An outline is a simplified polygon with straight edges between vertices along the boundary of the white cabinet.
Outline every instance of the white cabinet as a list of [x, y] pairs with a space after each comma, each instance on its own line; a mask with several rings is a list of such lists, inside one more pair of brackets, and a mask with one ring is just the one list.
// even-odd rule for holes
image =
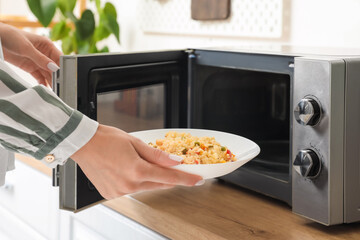
[[0, 239], [5, 240], [23, 239], [25, 238], [31, 240], [44, 240], [48, 238], [46, 238], [35, 230], [32, 226], [26, 223], [21, 219], [16, 216], [10, 211], [2, 206], [0, 206]]
[[[61, 216], [62, 220], [62, 226], [66, 221], [71, 227], [71, 231], [62, 233], [61, 239], [69, 239], [78, 240], [82, 239], [91, 240], [119, 240], [123, 239], [128, 240], [149, 240], [168, 239], [163, 236], [124, 216], [102, 205], [97, 205], [81, 212], [75, 214], [66, 213], [67, 217]], [[64, 221], [66, 217], [68, 219]]]
[[57, 227], [59, 222], [58, 197], [57, 189], [52, 187], [50, 178], [44, 174], [34, 169], [19, 161], [16, 161], [16, 169], [7, 173], [5, 186], [0, 187], [0, 231], [12, 239], [58, 239]]
[[119, 240], [123, 239], [130, 240], [143, 240], [166, 239], [165, 237], [120, 214], [102, 205], [95, 206], [75, 214], [67, 211], [59, 210], [58, 189], [52, 186], [50, 177], [34, 169], [19, 161], [16, 161], [16, 169], [7, 173], [5, 186], [0, 187], [0, 239], [23, 240], [40, 240], [44, 239], [55, 240], [110, 240], [114, 239]]

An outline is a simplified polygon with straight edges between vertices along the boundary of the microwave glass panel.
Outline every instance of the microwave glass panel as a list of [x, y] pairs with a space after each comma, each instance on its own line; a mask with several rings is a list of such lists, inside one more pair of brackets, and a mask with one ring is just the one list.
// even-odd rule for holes
[[100, 123], [116, 127], [128, 132], [129, 132], [160, 128], [164, 128], [165, 111], [164, 96], [164, 84], [156, 84], [156, 85], [127, 89], [112, 92], [100, 93], [97, 96], [97, 119]]
[[250, 139], [258, 144], [261, 149], [261, 153], [253, 160], [244, 166], [247, 170], [285, 181], [289, 181], [290, 135], [290, 75], [282, 74], [215, 67], [203, 66], [197, 66], [195, 78], [193, 82], [194, 89], [193, 98], [193, 118], [194, 127], [223, 131], [236, 134]]

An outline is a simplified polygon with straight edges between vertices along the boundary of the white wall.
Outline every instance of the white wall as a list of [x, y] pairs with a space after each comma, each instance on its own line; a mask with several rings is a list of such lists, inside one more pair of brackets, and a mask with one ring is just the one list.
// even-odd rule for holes
[[[206, 36], [186, 34], [181, 33], [177, 34], [154, 33], [144, 32], [142, 28], [143, 15], [144, 11], [142, 5], [146, 4], [161, 5], [165, 8], [175, 0], [107, 0], [114, 4], [118, 11], [118, 17], [121, 28], [121, 45], [118, 45], [115, 39], [111, 38], [104, 43], [108, 44], [112, 51], [135, 51], [161, 49], [178, 48], [216, 46], [233, 46], [246, 44], [251, 42], [256, 44], [287, 43], [303, 46], [326, 46], [356, 48], [360, 48], [360, 0], [275, 0], [232, 0], [233, 14], [241, 11], [243, 6], [256, 2], [261, 6], [265, 4], [272, 4], [280, 2], [283, 7], [283, 33], [281, 37], [273, 38], [249, 37], [241, 37], [238, 33], [231, 37], [218, 36], [214, 35], [210, 36]], [[28, 14], [32, 20], [34, 18], [29, 11], [27, 5], [26, 0], [0, 0], [0, 14]], [[188, 3], [190, 9], [190, 0], [180, 0]], [[88, 3], [89, 6], [94, 3]], [[288, 12], [289, 16], [285, 16]]]
[[[360, 0], [295, 0], [291, 1], [287, 0], [283, 0], [284, 14], [289, 13], [289, 20], [285, 15], [283, 26], [285, 31], [282, 37], [278, 38], [259, 38], [239, 37], [199, 36], [150, 33], [144, 33], [141, 29], [141, 5], [146, 1], [153, 1], [153, 5], [159, 2], [169, 2], [175, 0], [112, 0], [118, 11], [121, 28], [121, 46], [116, 46], [115, 41], [110, 41], [111, 49], [115, 51], [134, 51], [156, 49], [195, 47], [214, 46], [229, 46], [240, 45], [250, 42], [254, 42], [259, 44], [268, 43], [288, 43], [303, 46], [326, 46], [356, 48], [360, 48]], [[269, 0], [256, 0], [262, 2], [272, 2]], [[233, 9], [233, 11], [238, 11], [238, 9]]]
[[[165, 8], [175, 1], [182, 1], [187, 2], [188, 6], [184, 6], [177, 14], [190, 8], [190, 0], [108, 0], [116, 6], [121, 29], [121, 45], [119, 45], [113, 36], [101, 44], [108, 44], [111, 51], [117, 52], [136, 51], [167, 49], [174, 49], [195, 48], [213, 46], [235, 46], [251, 44], [256, 44], [267, 45], [275, 43], [286, 43], [301, 46], [312, 46], [358, 48], [360, 49], [360, 0], [252, 0], [232, 0], [232, 14], [238, 14], [242, 11], [247, 11], [246, 6], [253, 4], [263, 5], [280, 4], [283, 9], [282, 25], [283, 29], [281, 36], [271, 38], [258, 36], [256, 37], [246, 36], [240, 36], [239, 32], [234, 31], [234, 36], [221, 36], [214, 34], [210, 36], [202, 35], [201, 32], [204, 27], [199, 30], [199, 34], [186, 34], [182, 33], [172, 34], [148, 32], [143, 31], [144, 11], [144, 5], [160, 5]], [[30, 19], [34, 19], [27, 6], [26, 0], [0, 0], [0, 14], [21, 15], [28, 15]], [[95, 4], [88, 1], [89, 6]], [[151, 18], [151, 15], [147, 15], [146, 18]], [[252, 14], [256, 14], [252, 8]], [[199, 23], [205, 25], [210, 23]], [[21, 75], [28, 77], [25, 73]], [[102, 0], [103, 4], [107, 0]], [[187, 21], [191, 21], [189, 16]]]
[[28, 15], [29, 18], [31, 19], [35, 19], [35, 17], [29, 15], [29, 8], [27, 6], [26, 0], [0, 0], [0, 14], [3, 15], [10, 15], [15, 16], [13, 15], [21, 16]]
[[[134, 0], [130, 1], [124, 0], [110, 0], [116, 7], [118, 11], [120, 26], [121, 24], [121, 47], [116, 46], [115, 42], [111, 41], [111, 50], [118, 51], [137, 51], [159, 49], [204, 47], [211, 46], [221, 46], [238, 45], [239, 43], [258, 42], [263, 42], [264, 39], [256, 37], [222, 36], [211, 35], [211, 36], [202, 35], [200, 30], [197, 35], [181, 32], [176, 34], [172, 33], [170, 34], [154, 32], [144, 32], [142, 21], [144, 21], [142, 14], [144, 10], [142, 4], [152, 4], [157, 5], [162, 4], [165, 9], [171, 1], [184, 1], [188, 3], [187, 8], [190, 8], [190, 0]], [[272, 38], [265, 41], [274, 42], [284, 41], [284, 38]], [[246, 2], [248, 0], [237, 0]], [[184, 11], [184, 9], [179, 9], [179, 11]], [[233, 11], [237, 11], [237, 9], [233, 9]], [[189, 21], [191, 21], [189, 16]]]
[[329, 46], [360, 48], [360, 1], [356, 0], [343, 0], [339, 1], [335, 0], [294, 0], [292, 4], [291, 17], [292, 15], [291, 32], [291, 43], [306, 45]]

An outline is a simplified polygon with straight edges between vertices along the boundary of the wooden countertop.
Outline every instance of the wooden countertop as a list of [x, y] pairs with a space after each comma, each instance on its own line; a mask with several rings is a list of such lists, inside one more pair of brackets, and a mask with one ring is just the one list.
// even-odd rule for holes
[[[349, 224], [327, 227], [293, 214], [290, 207], [286, 204], [254, 192], [220, 183], [216, 180], [208, 180], [205, 185], [198, 187], [176, 187], [172, 189], [139, 193], [105, 202], [104, 205], [114, 210], [171, 239], [288, 239], [315, 239], [319, 240], [360, 239], [360, 223]], [[49, 175], [51, 171], [39, 162], [16, 155], [18, 159]]]

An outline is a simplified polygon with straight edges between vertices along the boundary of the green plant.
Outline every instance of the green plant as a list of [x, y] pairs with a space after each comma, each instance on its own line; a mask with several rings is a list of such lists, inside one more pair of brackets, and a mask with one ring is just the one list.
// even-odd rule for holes
[[91, 2], [95, 2], [97, 13], [97, 20], [96, 22], [94, 14], [91, 10], [87, 9], [82, 13], [80, 18], [77, 18], [73, 13], [77, 0], [27, 0], [29, 6], [32, 12], [37, 18], [41, 24], [45, 27], [49, 26], [56, 12], [60, 12], [60, 20], [52, 28], [50, 32], [50, 37], [53, 41], [62, 40], [62, 49], [65, 54], [76, 53], [84, 54], [88, 53], [109, 52], [107, 45], [101, 49], [97, 48], [96, 43], [107, 38], [112, 34], [116, 37], [116, 38], [119, 43], [119, 33], [120, 35], [119, 25], [117, 21], [117, 12], [114, 6], [107, 1], [104, 6], [101, 6], [100, 0], [90, 0]]

